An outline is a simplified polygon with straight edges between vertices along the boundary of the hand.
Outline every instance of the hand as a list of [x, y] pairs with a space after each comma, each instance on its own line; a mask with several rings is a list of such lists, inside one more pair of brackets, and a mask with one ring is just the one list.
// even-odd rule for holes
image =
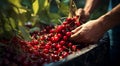
[[89, 19], [90, 13], [85, 11], [84, 9], [80, 8], [74, 13], [78, 16], [79, 16], [79, 21], [84, 23]]
[[72, 31], [73, 33], [71, 36], [70, 40], [72, 40], [79, 43], [85, 43], [90, 44], [88, 43], [92, 44], [95, 43], [102, 37], [105, 32], [105, 31], [102, 25], [101, 24], [100, 20], [92, 20], [90, 21], [89, 21], [86, 23], [78, 27]]

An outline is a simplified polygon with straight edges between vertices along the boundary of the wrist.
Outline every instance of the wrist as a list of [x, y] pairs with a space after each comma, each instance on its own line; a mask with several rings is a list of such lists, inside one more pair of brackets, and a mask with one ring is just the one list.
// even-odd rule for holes
[[109, 15], [104, 15], [102, 16], [97, 19], [99, 23], [100, 24], [102, 29], [105, 31], [109, 30], [111, 27], [111, 25], [109, 23]]
[[98, 20], [101, 20], [101, 23], [105, 30], [107, 30], [119, 25], [120, 25], [120, 21], [119, 23], [120, 19], [119, 16], [120, 18], [120, 4], [118, 5], [110, 11], [106, 13], [106, 14], [98, 18]]
[[89, 9], [84, 9], [86, 8], [83, 9], [85, 14], [89, 16], [90, 16], [91, 12]]

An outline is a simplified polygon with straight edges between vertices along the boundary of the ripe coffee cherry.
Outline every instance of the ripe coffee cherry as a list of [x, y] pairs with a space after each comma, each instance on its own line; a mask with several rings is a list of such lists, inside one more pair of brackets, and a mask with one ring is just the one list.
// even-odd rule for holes
[[52, 29], [48, 32], [53, 33], [55, 32], [55, 29]]
[[63, 25], [59, 25], [60, 26], [57, 26], [56, 30], [57, 34], [59, 32], [61, 32], [61, 30], [65, 27]]
[[76, 26], [80, 26], [80, 22], [75, 22]]
[[45, 46], [46, 49], [50, 49], [51, 47], [51, 45], [47, 44]]
[[70, 37], [71, 36], [71, 32], [66, 32], [66, 36]]
[[59, 56], [56, 54], [51, 54], [52, 60], [54, 62], [58, 60], [59, 60]]
[[68, 48], [66, 46], [62, 46], [63, 50], [66, 50]]
[[[14, 41], [16, 42], [18, 41], [19, 43], [17, 44], [20, 44], [21, 52], [22, 50], [24, 54], [25, 52], [26, 57], [21, 60], [22, 61], [18, 61], [16, 62], [21, 63], [22, 66], [27, 65], [28, 62], [28, 65], [34, 64], [35, 65], [40, 64], [38, 65], [43, 66], [45, 62], [46, 63], [55, 62], [60, 60], [60, 59], [64, 58], [73, 52], [78, 51], [79, 49], [74, 42], [69, 40], [69, 39], [71, 35], [71, 31], [77, 27], [78, 26], [80, 26], [80, 22], [78, 20], [79, 17], [75, 17], [73, 18], [68, 18], [60, 25], [53, 27], [55, 26], [47, 26], [43, 28], [41, 27], [43, 30], [39, 31], [34, 31], [36, 32], [31, 33], [32, 41], [26, 41], [19, 39], [19, 41], [17, 40]], [[27, 63], [22, 60], [26, 60], [28, 61]], [[33, 55], [35, 56], [30, 56]]]
[[65, 20], [69, 23], [71, 23], [72, 19], [73, 18], [68, 18]]
[[45, 44], [47, 45], [52, 45], [52, 41], [48, 41], [49, 42]]
[[33, 45], [35, 45], [39, 44], [38, 40], [34, 40], [32, 41]]
[[45, 44], [44, 41], [41, 41], [40, 44], [42, 46], [46, 45]]
[[56, 48], [61, 48], [62, 47], [59, 43], [58, 45], [57, 43]]
[[58, 33], [57, 35], [60, 39], [62, 36], [62, 34]]
[[62, 52], [63, 50], [63, 48], [58, 48], [58, 53]]
[[68, 52], [64, 52], [63, 51], [62, 56], [64, 59], [67, 55], [68, 57]]
[[41, 35], [40, 40], [45, 40], [45, 38], [46, 37], [42, 36]]
[[63, 40], [66, 40], [64, 41], [68, 40], [68, 37], [67, 36], [63, 36]]
[[53, 36], [55, 37], [51, 37], [51, 41], [54, 42], [58, 42], [59, 38], [58, 36]]
[[59, 37], [57, 36], [54, 37], [54, 42], [57, 42], [59, 39]]
[[62, 25], [67, 25], [69, 23], [66, 21], [62, 23], [64, 24]]
[[76, 50], [76, 45], [72, 45], [72, 50], [76, 51], [74, 50]]
[[68, 47], [71, 47], [72, 45], [72, 43], [70, 41], [68, 44]]
[[56, 50], [52, 52], [55, 54], [59, 54], [58, 53]]
[[55, 48], [57, 44], [58, 43], [53, 43], [52, 46], [52, 48]]
[[64, 30], [63, 28], [62, 33], [65, 34], [66, 32], [65, 28]]
[[49, 50], [45, 48], [43, 51], [45, 53], [49, 53]]
[[60, 42], [60, 45], [64, 45], [65, 43], [64, 39], [63, 41], [62, 39]]

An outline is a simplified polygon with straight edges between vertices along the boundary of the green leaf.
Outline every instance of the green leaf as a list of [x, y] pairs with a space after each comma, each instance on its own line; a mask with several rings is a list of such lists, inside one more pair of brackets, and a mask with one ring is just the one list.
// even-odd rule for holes
[[35, 31], [40, 31], [40, 28], [38, 27], [33, 27], [35, 28], [31, 28], [30, 31], [32, 33]]
[[33, 4], [32, 3], [32, 8], [35, 16], [38, 12], [39, 8], [39, 1], [37, 0], [35, 0]]
[[20, 26], [19, 25], [19, 30], [20, 30], [23, 38], [27, 41], [31, 41], [30, 35], [26, 29], [24, 27]]
[[63, 4], [63, 6], [61, 3], [61, 8], [60, 6], [58, 14], [63, 17], [67, 17], [69, 12], [69, 7], [67, 5]]
[[20, 3], [22, 1], [20, 0], [8, 0], [9, 2], [18, 7], [22, 7]]
[[44, 4], [46, 0], [39, 0], [39, 12], [41, 12], [44, 8]]
[[50, 22], [57, 24], [59, 23], [58, 19], [62, 17], [57, 13], [51, 13], [49, 12], [48, 14], [50, 18]]

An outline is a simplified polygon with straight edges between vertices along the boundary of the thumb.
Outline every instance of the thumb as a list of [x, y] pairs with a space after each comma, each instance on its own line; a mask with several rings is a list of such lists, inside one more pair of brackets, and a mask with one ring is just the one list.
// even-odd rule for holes
[[74, 13], [78, 16], [81, 16], [83, 12], [84, 12], [82, 8], [80, 8]]

